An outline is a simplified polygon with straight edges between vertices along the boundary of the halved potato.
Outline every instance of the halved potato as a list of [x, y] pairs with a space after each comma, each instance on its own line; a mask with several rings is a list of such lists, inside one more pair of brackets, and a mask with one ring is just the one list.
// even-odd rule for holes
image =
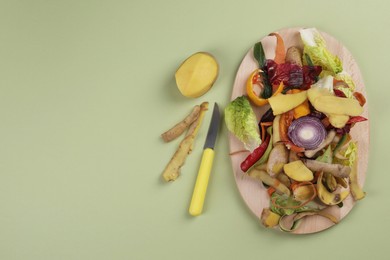
[[218, 76], [219, 70], [219, 66], [215, 58], [211, 54], [204, 52], [199, 52], [192, 55], [183, 62], [177, 70], [175, 74], [176, 83], [179, 90], [183, 96], [195, 98], [201, 96], [207, 92], [212, 86], [216, 80]]

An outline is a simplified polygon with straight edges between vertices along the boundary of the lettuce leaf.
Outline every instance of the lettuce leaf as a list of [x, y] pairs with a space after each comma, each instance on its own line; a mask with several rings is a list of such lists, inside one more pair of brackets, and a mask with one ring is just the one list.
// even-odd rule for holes
[[337, 87], [338, 90], [342, 91], [347, 98], [356, 98], [353, 95], [353, 90], [352, 92], [351, 88], [347, 87]]
[[330, 92], [333, 93], [333, 76], [329, 75], [323, 77], [314, 84], [313, 83], [312, 87], [317, 87], [326, 89]]
[[350, 87], [338, 87], [338, 89], [344, 93], [347, 98], [353, 98], [353, 92], [356, 88], [356, 86], [350, 74], [349, 74], [343, 70], [342, 62], [337, 56], [332, 54], [326, 47], [326, 42], [317, 29], [313, 28], [309, 28], [300, 30], [300, 34], [304, 45], [303, 55], [308, 56], [311, 61], [314, 65], [322, 66], [322, 71], [319, 77], [324, 78], [331, 76], [335, 77], [334, 79], [343, 81]]
[[352, 167], [355, 162], [357, 157], [357, 153], [358, 149], [357, 142], [351, 141], [350, 141], [347, 146], [343, 148], [338, 151], [339, 156], [338, 156], [334, 158], [335, 163], [338, 163], [343, 165]]
[[342, 63], [339, 58], [331, 53], [326, 47], [326, 43], [324, 39], [318, 31], [317, 29], [313, 28], [309, 28], [300, 30], [300, 34], [304, 45], [303, 54], [304, 56], [307, 55], [309, 56], [314, 66], [315, 65], [320, 66], [325, 70], [332, 72], [333, 75], [337, 74], [343, 71]]
[[271, 196], [271, 201], [274, 201], [274, 203], [270, 203], [270, 209], [275, 213], [281, 216], [294, 214], [295, 213], [310, 211], [315, 211], [320, 209], [320, 206], [314, 202], [310, 202], [304, 206], [296, 208], [287, 208], [290, 207], [294, 207], [299, 206], [302, 202], [297, 201], [293, 199], [293, 197], [285, 195], [286, 194], [279, 194], [275, 191]]
[[343, 71], [335, 75], [334, 74], [334, 78], [337, 80], [341, 80], [344, 81], [348, 85], [352, 92], [353, 91], [356, 89], [356, 86], [352, 78], [347, 72]]
[[348, 160], [348, 165], [352, 167], [356, 159], [357, 155], [357, 143], [351, 141], [348, 146], [344, 154], [344, 155]]
[[333, 155], [331, 147], [331, 145], [328, 145], [328, 146], [324, 153], [316, 158], [317, 161], [328, 163], [332, 163]]
[[[271, 211], [272, 211], [280, 215], [281, 216], [286, 215], [290, 215], [294, 213], [295, 213], [295, 209], [293, 209], [285, 208], [288, 206], [294, 207], [292, 206], [297, 206], [300, 204], [299, 202], [292, 199], [292, 197], [290, 197], [284, 194], [279, 194], [275, 192], [271, 195], [271, 200], [274, 200], [275, 204], [271, 203], [270, 206]], [[281, 206], [279, 207], [276, 206]], [[281, 207], [284, 207], [284, 208], [282, 208]]]
[[228, 130], [232, 133], [244, 144], [245, 148], [251, 152], [258, 147], [261, 143], [259, 129], [256, 116], [246, 96], [240, 96], [235, 99], [228, 104], [225, 108], [225, 122]]

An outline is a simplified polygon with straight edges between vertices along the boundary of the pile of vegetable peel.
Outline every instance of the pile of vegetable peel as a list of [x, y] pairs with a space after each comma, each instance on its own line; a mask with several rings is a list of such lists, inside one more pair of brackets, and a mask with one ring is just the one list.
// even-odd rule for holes
[[[274, 59], [266, 59], [262, 43], [256, 43], [253, 49], [253, 55], [259, 66], [249, 74], [244, 88], [245, 94], [231, 101], [225, 108], [225, 122], [228, 130], [242, 142], [247, 151], [237, 151], [232, 153], [248, 153], [240, 166], [243, 173], [263, 183], [269, 195], [269, 207], [263, 209], [260, 219], [265, 227], [279, 227], [281, 231], [290, 232], [296, 230], [303, 219], [314, 215], [323, 217], [335, 224], [340, 220], [326, 210], [332, 207], [343, 207], [343, 201], [351, 196], [354, 201], [362, 200], [366, 195], [358, 181], [358, 144], [349, 133], [356, 123], [363, 124], [368, 119], [362, 116], [366, 100], [364, 95], [356, 90], [356, 85], [351, 76], [344, 70], [341, 60], [327, 49], [326, 43], [320, 32], [314, 28], [299, 30], [304, 49], [297, 46], [285, 46], [282, 36], [275, 32], [268, 36], [277, 38]], [[253, 107], [270, 106], [257, 122]]]
[[187, 130], [187, 133], [180, 143], [176, 151], [166, 166], [162, 174], [163, 179], [167, 182], [175, 181], [180, 175], [180, 169], [184, 164], [187, 157], [192, 151], [194, 142], [204, 117], [205, 113], [208, 109], [209, 102], [204, 102], [199, 105], [195, 106], [189, 115], [187, 115], [184, 119], [162, 134], [160, 135], [165, 142], [169, 142], [179, 137], [183, 133]]

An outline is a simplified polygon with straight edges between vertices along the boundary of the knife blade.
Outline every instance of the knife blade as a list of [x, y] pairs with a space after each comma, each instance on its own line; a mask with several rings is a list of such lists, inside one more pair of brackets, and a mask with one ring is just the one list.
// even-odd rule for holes
[[201, 161], [197, 177], [193, 192], [189, 210], [190, 215], [197, 216], [201, 214], [203, 210], [203, 207], [208, 185], [212, 167], [213, 163], [214, 155], [215, 154], [214, 149], [219, 129], [221, 118], [221, 116], [218, 105], [219, 104], [215, 103], [211, 120], [205, 142]]

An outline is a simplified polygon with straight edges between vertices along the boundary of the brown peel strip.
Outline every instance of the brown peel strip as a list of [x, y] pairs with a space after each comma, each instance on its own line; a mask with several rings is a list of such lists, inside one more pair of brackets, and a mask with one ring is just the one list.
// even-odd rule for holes
[[309, 216], [318, 215], [327, 218], [335, 224], [337, 224], [339, 221], [336, 217], [331, 214], [327, 213], [323, 211], [309, 211], [307, 212], [301, 212], [297, 214], [294, 218], [295, 221], [302, 219], [305, 217]]
[[199, 105], [196, 105], [191, 112], [185, 119], [178, 123], [170, 129], [162, 134], [161, 136], [162, 138], [165, 142], [169, 142], [175, 139], [179, 136], [195, 121], [196, 121], [200, 113], [201, 109]]
[[339, 221], [336, 217], [331, 214], [325, 212], [321, 210], [319, 211], [309, 211], [305, 212], [295, 213], [291, 215], [285, 215], [279, 218], [279, 229], [285, 232], [291, 232], [297, 229], [299, 226], [301, 222], [305, 217], [310, 216], [318, 215], [326, 218], [333, 222], [336, 225]]
[[184, 164], [188, 154], [190, 154], [193, 148], [193, 144], [199, 129], [202, 121], [204, 117], [204, 113], [208, 110], [208, 102], [203, 102], [200, 106], [200, 110], [199, 115], [196, 120], [192, 124], [187, 134], [184, 139], [180, 143], [178, 148], [173, 156], [167, 165], [162, 174], [163, 179], [168, 182], [169, 181], [174, 181], [179, 177], [180, 173], [180, 169]]

